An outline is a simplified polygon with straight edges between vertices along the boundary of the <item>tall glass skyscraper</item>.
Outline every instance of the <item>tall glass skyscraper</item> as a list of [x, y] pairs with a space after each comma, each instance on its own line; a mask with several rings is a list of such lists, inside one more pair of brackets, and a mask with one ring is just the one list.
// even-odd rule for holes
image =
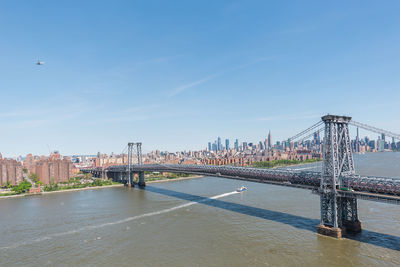
[[268, 138], [268, 148], [271, 149], [272, 147], [272, 140], [271, 131], [269, 131]]
[[234, 145], [236, 151], [239, 151], [239, 144], [238, 139], [236, 139]]
[[225, 149], [228, 150], [230, 149], [229, 143], [229, 139], [225, 139]]
[[212, 145], [212, 149], [213, 151], [217, 151], [218, 147], [217, 148], [217, 144], [215, 141]]
[[222, 146], [221, 139], [222, 138], [218, 137], [217, 148], [218, 151], [222, 150]]

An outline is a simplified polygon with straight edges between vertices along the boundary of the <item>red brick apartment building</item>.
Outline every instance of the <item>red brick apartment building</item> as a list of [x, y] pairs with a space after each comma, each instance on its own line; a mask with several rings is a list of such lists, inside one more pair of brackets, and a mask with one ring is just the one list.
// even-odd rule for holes
[[21, 163], [16, 161], [17, 160], [9, 159], [2, 159], [1, 153], [0, 155], [0, 186], [4, 186], [8, 183], [15, 185], [23, 181], [23, 168]]

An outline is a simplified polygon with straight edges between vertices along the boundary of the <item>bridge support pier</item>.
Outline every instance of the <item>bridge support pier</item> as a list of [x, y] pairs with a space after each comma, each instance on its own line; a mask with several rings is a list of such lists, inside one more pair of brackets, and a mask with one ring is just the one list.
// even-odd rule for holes
[[131, 187], [135, 187], [134, 177], [133, 179], [134, 174], [135, 173], [131, 172], [130, 177], [131, 178], [129, 178], [131, 183]]
[[362, 222], [358, 220], [357, 207], [357, 198], [340, 197], [332, 192], [327, 194], [321, 193], [321, 224], [317, 226], [317, 232], [320, 234], [337, 238], [341, 238], [343, 236], [347, 234], [353, 234], [362, 232]]
[[124, 181], [123, 173], [122, 172], [118, 172], [117, 175], [118, 179], [122, 184]]
[[140, 172], [139, 173], [139, 180], [138, 184], [140, 187], [144, 187], [146, 185], [145, 183], [145, 179], [144, 172], [142, 171]]

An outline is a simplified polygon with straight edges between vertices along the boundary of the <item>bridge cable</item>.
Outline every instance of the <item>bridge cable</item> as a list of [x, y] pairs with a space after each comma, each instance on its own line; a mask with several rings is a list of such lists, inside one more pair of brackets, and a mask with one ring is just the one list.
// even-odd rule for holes
[[400, 140], [400, 134], [397, 134], [386, 130], [380, 129], [372, 126], [366, 125], [368, 124], [360, 123], [352, 120], [348, 123], [350, 124], [357, 127], [370, 131], [381, 134], [385, 134], [386, 136], [394, 138], [398, 140]]
[[122, 155], [127, 151], [128, 145], [126, 145], [124, 149], [123, 149], [121, 153]]
[[288, 142], [290, 142], [301, 137], [302, 136], [310, 132], [311, 131], [312, 131], [316, 128], [322, 125], [323, 123], [324, 122], [320, 121], [306, 129], [299, 133], [295, 135], [290, 138], [287, 139]]
[[320, 128], [315, 131], [314, 131], [306, 136], [301, 138], [301, 139], [297, 141], [300, 143], [306, 140], [311, 137], [317, 132], [324, 132], [325, 128], [324, 126]]

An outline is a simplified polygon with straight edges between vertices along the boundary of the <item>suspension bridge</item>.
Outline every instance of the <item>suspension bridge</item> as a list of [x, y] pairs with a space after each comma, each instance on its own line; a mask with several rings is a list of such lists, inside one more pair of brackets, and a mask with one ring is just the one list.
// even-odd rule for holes
[[[322, 172], [317, 172], [275, 169], [266, 169], [246, 167], [202, 165], [167, 164], [143, 164], [142, 157], [141, 143], [128, 143], [128, 164], [112, 166], [105, 168], [88, 168], [81, 171], [88, 173], [92, 173], [94, 177], [109, 177], [116, 181], [124, 181], [127, 185], [134, 186], [134, 173], [138, 176], [138, 186], [145, 186], [145, 179], [144, 172], [167, 172], [196, 174], [270, 184], [307, 189], [320, 196], [320, 211], [321, 219], [317, 229], [318, 233], [338, 238], [345, 234], [362, 232], [362, 224], [358, 216], [357, 199], [385, 202], [392, 204], [400, 204], [400, 179], [385, 177], [368, 176], [356, 175], [349, 133], [349, 125], [355, 126], [400, 140], [400, 135], [381, 129], [353, 121], [348, 116], [327, 115], [322, 117], [322, 120], [287, 140], [289, 142], [296, 140], [304, 140], [310, 137], [316, 132], [325, 132], [323, 142], [323, 163]], [[131, 164], [134, 154], [138, 160], [137, 164]]]

